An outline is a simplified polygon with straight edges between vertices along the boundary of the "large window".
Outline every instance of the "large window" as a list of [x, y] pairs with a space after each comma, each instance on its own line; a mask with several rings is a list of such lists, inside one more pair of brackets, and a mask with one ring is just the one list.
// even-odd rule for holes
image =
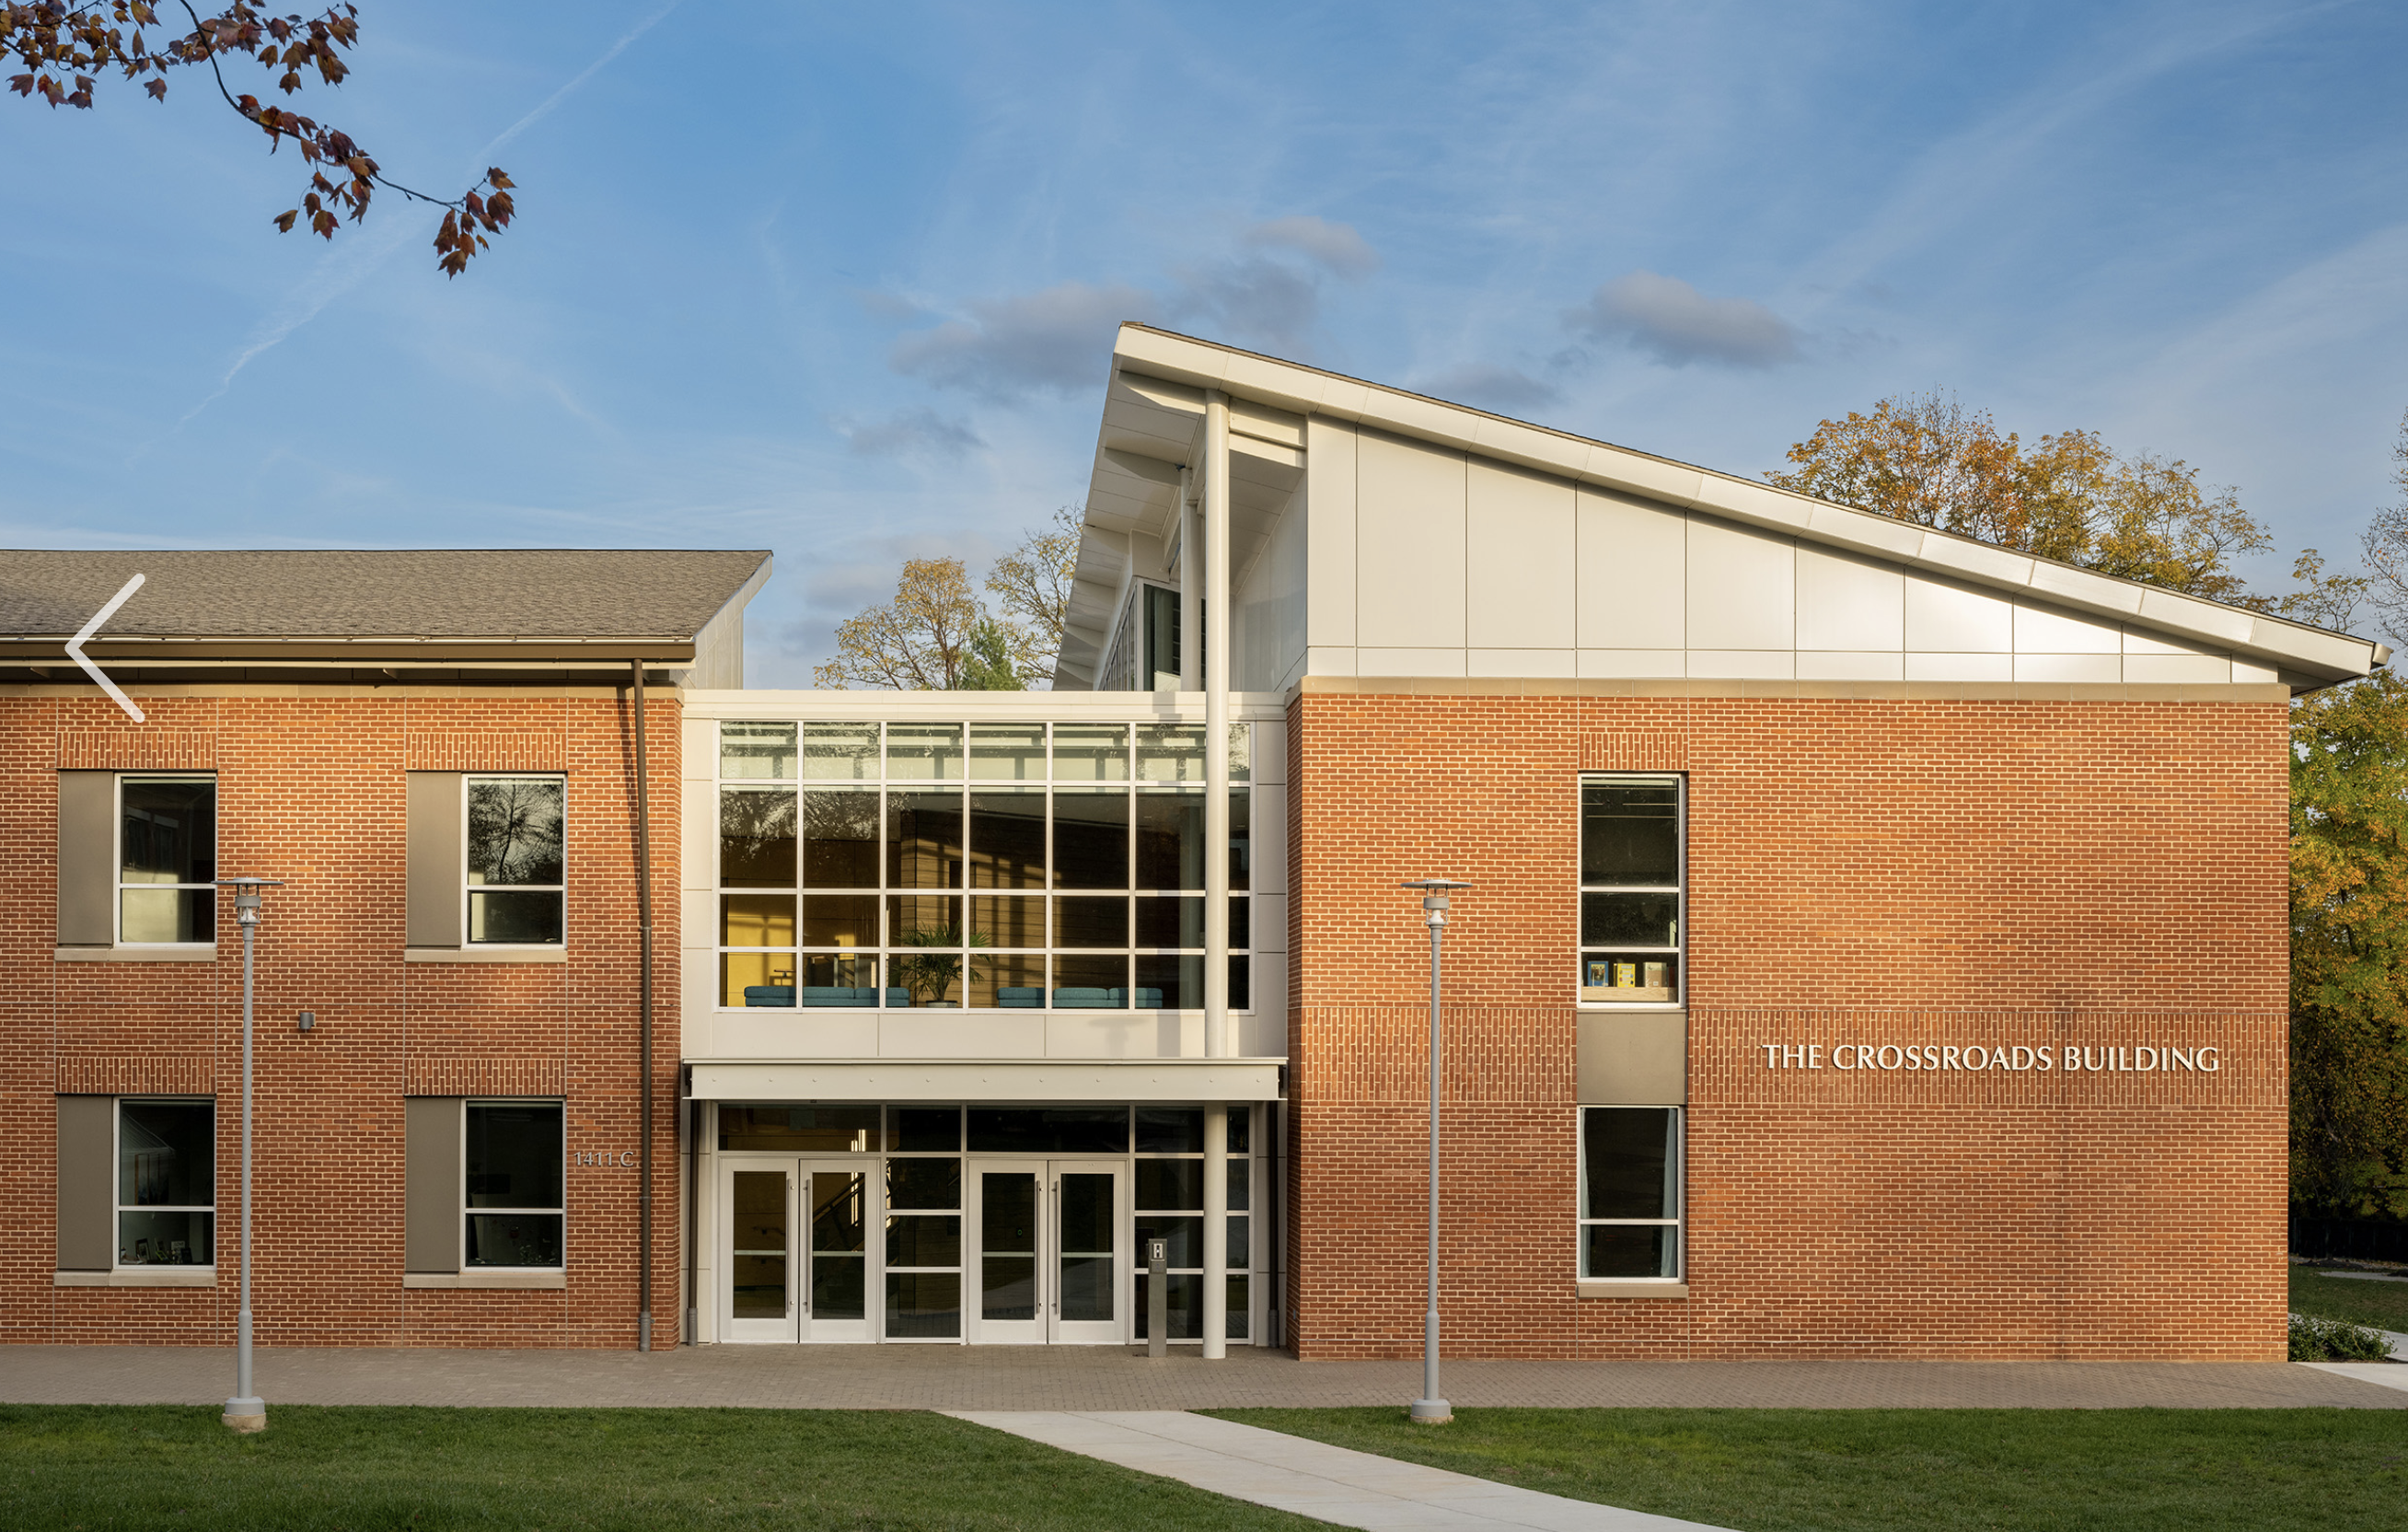
[[1580, 995], [1584, 1003], [1668, 1005], [1684, 1000], [1684, 841], [1681, 778], [1674, 776], [1584, 776], [1580, 790]]
[[[1136, 1238], [1140, 1252], [1153, 1238], [1166, 1239], [1166, 1339], [1200, 1339], [1203, 1323], [1205, 1168], [1205, 1115], [1200, 1110], [1140, 1106], [1135, 1110], [1135, 1178]], [[1227, 1113], [1226, 1338], [1242, 1340], [1249, 1336], [1251, 1243], [1250, 1111], [1240, 1106]], [[1150, 1302], [1148, 1272], [1140, 1263], [1135, 1277], [1135, 1339], [1148, 1339]]]
[[117, 1265], [122, 1267], [165, 1265], [208, 1266], [214, 1264], [215, 1123], [213, 1103], [206, 1100], [120, 1099], [117, 1115]]
[[[716, 1108], [718, 1151], [824, 1157], [862, 1156], [860, 1172], [812, 1169], [813, 1315], [819, 1319], [864, 1318], [865, 1262], [882, 1250], [884, 1337], [890, 1339], [958, 1339], [968, 1299], [979, 1295], [986, 1320], [1032, 1319], [1032, 1313], [1006, 1312], [1032, 1247], [998, 1243], [997, 1228], [1025, 1214], [1024, 1185], [980, 1173], [980, 1156], [1091, 1161], [1129, 1157], [1133, 1208], [1119, 1208], [1095, 1179], [1066, 1175], [1049, 1212], [1062, 1262], [1058, 1318], [1107, 1322], [1114, 1316], [1123, 1238], [1167, 1239], [1166, 1339], [1197, 1340], [1203, 1323], [1206, 1113], [1198, 1107], [1152, 1104], [967, 1106], [723, 1102]], [[1226, 1339], [1243, 1341], [1254, 1335], [1251, 1309], [1268, 1253], [1254, 1239], [1253, 1191], [1257, 1180], [1253, 1107], [1232, 1103], [1226, 1114]], [[1134, 1339], [1147, 1338], [1149, 1273], [1139, 1260], [1130, 1274]], [[965, 1196], [980, 1198], [986, 1238], [981, 1250], [967, 1249]], [[884, 1202], [859, 1203], [859, 1175], [883, 1186]], [[736, 1317], [777, 1317], [785, 1310], [781, 1292], [775, 1306]], [[822, 1281], [840, 1290], [840, 1308], [830, 1310]], [[829, 1176], [837, 1202], [821, 1203], [820, 1181]], [[729, 1189], [739, 1199], [751, 1190], [739, 1182]]]
[[1582, 1108], [1579, 1223], [1579, 1275], [1598, 1279], [1678, 1279], [1682, 1273], [1681, 1222], [1681, 1111], [1673, 1108]]
[[215, 780], [208, 776], [128, 776], [119, 778], [118, 941], [127, 944], [213, 944], [215, 938]]
[[565, 932], [565, 780], [556, 776], [470, 776], [466, 778], [466, 925], [469, 942], [503, 945], [560, 945]]
[[469, 1268], [557, 1268], [563, 1267], [565, 1158], [563, 1108], [557, 1101], [468, 1101], [465, 1108], [465, 1214], [464, 1266]]
[[[733, 1008], [1039, 1009], [1182, 1009], [1204, 1005], [1205, 730], [1170, 725], [729, 722], [722, 724], [719, 871], [722, 1006]], [[1230, 796], [1230, 1006], [1249, 1008], [1250, 789], [1239, 784]], [[1228, 741], [1232, 782], [1248, 780], [1250, 732], [1237, 724]]]
[[957, 1339], [962, 1329], [963, 1254], [961, 1110], [958, 1107], [906, 1107], [895, 1109], [894, 1153], [885, 1162], [885, 1337], [889, 1339]]

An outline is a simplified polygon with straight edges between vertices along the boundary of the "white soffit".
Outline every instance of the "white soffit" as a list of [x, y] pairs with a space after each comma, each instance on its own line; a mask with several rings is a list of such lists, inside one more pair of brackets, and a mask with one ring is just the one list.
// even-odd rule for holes
[[1009, 1060], [984, 1061], [853, 1060], [777, 1062], [694, 1062], [691, 1096], [711, 1100], [860, 1100], [963, 1102], [1273, 1101], [1279, 1099], [1279, 1072], [1285, 1061], [1277, 1057], [1084, 1061]]
[[1089, 508], [1097, 524], [1123, 531], [1156, 510], [1150, 497], [1128, 493], [1134, 475], [1110, 459], [1121, 453], [1176, 464], [1191, 461], [1199, 441], [1203, 390], [1215, 387], [1232, 395], [1233, 449], [1284, 463], [1255, 444], [1285, 446], [1292, 422], [1317, 413], [1645, 497], [1981, 587], [2016, 594], [2254, 657], [2330, 682], [2362, 676], [2390, 656], [2386, 646], [2078, 568], [1739, 478], [1132, 322], [1119, 329]]

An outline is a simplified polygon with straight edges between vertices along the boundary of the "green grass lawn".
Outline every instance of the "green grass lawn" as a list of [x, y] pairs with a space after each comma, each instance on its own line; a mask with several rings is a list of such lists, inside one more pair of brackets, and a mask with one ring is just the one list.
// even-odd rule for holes
[[1999, 1529], [2036, 1532], [2393, 1532], [2408, 1523], [2408, 1412], [2378, 1410], [1472, 1410], [1446, 1427], [1411, 1426], [1398, 1409], [1211, 1410], [1220, 1417], [1555, 1494], [1755, 1532]]
[[2379, 1281], [2333, 1277], [2310, 1267], [2294, 1265], [2289, 1269], [2289, 1307], [2295, 1313], [2344, 1322], [2408, 1334], [2408, 1282]]
[[191, 1529], [625, 1528], [956, 1529], [1237, 1529], [1303, 1532], [1316, 1524], [932, 1414], [885, 1411], [319, 1408], [274, 1405], [267, 1433], [237, 1438], [219, 1425], [216, 1408], [0, 1407], [0, 1525], [11, 1529]]

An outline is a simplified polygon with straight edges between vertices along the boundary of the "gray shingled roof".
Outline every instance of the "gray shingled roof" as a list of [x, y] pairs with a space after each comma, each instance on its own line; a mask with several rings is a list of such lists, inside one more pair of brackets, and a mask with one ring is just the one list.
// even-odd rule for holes
[[106, 637], [166, 638], [687, 639], [717, 614], [771, 555], [760, 551], [624, 550], [211, 551], [0, 551], [0, 636], [35, 639], [72, 636], [137, 571], [147, 581], [107, 623]]

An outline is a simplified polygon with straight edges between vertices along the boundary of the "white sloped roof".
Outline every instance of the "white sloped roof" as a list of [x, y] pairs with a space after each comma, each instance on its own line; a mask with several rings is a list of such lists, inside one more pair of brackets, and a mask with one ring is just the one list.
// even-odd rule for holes
[[2389, 658], [2381, 643], [2073, 566], [1784, 490], [1772, 485], [1519, 422], [1465, 407], [1132, 322], [1120, 329], [1087, 506], [1089, 522], [1064, 651], [1066, 680], [1090, 678], [1113, 615], [1125, 533], [1164, 530], [1177, 481], [1176, 465], [1193, 461], [1200, 447], [1201, 388], [1220, 389], [1231, 396], [1236, 451], [1264, 460], [1236, 464], [1232, 476], [1241, 524], [1249, 477], [1275, 481], [1285, 467], [1301, 467], [1301, 416], [1324, 416], [1631, 494], [2010, 595], [2021, 595], [2252, 658], [2313, 685], [2360, 678]]

